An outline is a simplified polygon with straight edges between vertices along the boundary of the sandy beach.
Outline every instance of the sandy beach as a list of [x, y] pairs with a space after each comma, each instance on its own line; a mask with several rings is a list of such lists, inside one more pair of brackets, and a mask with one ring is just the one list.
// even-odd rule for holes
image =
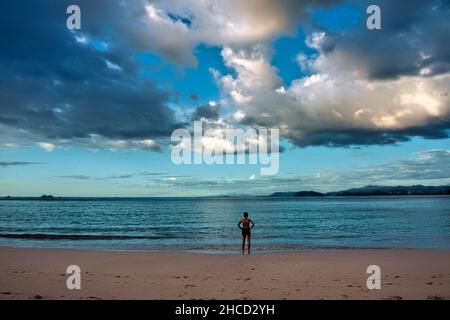
[[[324, 252], [273, 253], [246, 256], [227, 254], [168, 253], [148, 252], [108, 252], [56, 249], [0, 248], [0, 299], [289, 299], [450, 299], [450, 251], [428, 250], [348, 250]], [[381, 266], [381, 290], [368, 290], [366, 286], [366, 267], [374, 264]], [[68, 290], [66, 286], [66, 269], [68, 265], [78, 265], [81, 269], [81, 290]]]

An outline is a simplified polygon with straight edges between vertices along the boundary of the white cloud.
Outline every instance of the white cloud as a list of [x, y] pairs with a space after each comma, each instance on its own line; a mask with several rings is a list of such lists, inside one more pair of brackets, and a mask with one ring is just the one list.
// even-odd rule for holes
[[[300, 1], [296, 0], [250, 0], [246, 1], [236, 0], [219, 1], [213, 0], [198, 1], [194, 0], [154, 0], [146, 5], [145, 16], [138, 24], [128, 26], [128, 33], [132, 35], [137, 43], [164, 55], [165, 58], [177, 63], [187, 65], [196, 65], [196, 60], [191, 51], [199, 44], [204, 44], [238, 48], [248, 47], [250, 45], [269, 40], [276, 36], [294, 31], [299, 19], [311, 5], [318, 5], [319, 1], [311, 0]], [[330, 3], [335, 1], [326, 1]]]
[[55, 145], [51, 143], [45, 142], [39, 142], [38, 145], [47, 152], [51, 152], [55, 149]]
[[159, 149], [159, 147], [155, 141], [151, 139], [146, 139], [142, 140], [139, 140], [134, 142], [134, 144], [139, 146], [143, 149], [153, 151], [158, 151]]
[[238, 122], [242, 121], [245, 117], [245, 113], [240, 110], [239, 110], [237, 111], [233, 114], [233, 116], [234, 120]]
[[108, 68], [115, 71], [122, 71], [122, 69], [119, 65], [115, 64], [108, 60], [105, 60], [105, 62]]

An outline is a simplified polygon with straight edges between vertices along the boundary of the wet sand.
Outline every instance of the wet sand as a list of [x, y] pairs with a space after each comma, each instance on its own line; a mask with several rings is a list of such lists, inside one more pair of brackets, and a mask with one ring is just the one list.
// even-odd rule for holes
[[[408, 250], [386, 249], [349, 250], [318, 252], [272, 253], [243, 256], [239, 254], [208, 254], [165, 252], [107, 252], [80, 250], [50, 249], [0, 248], [0, 299], [278, 299], [450, 299], [450, 251], [430, 250]], [[68, 290], [66, 284], [67, 279], [66, 268], [70, 265], [78, 265], [81, 269], [81, 290]], [[381, 290], [369, 290], [366, 285], [367, 276], [366, 270], [369, 265], [378, 265], [381, 269]]]

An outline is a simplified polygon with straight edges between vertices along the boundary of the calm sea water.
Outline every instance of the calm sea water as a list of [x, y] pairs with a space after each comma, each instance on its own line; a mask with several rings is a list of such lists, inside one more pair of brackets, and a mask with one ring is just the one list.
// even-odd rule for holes
[[239, 249], [241, 237], [237, 224], [244, 210], [249, 212], [256, 225], [252, 234], [252, 240], [255, 251], [273, 251], [354, 248], [429, 248], [450, 249], [450, 197], [431, 197], [351, 197], [317, 198], [260, 198], [228, 199], [158, 198], [109, 200], [105, 199], [54, 201], [0, 201], [0, 246], [80, 248], [111, 250], [180, 250], [218, 252], [230, 252]]

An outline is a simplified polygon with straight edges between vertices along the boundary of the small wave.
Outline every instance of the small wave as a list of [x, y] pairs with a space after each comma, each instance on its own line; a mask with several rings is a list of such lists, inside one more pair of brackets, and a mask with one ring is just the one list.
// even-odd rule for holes
[[48, 240], [123, 240], [146, 239], [161, 239], [164, 237], [154, 236], [135, 236], [113, 235], [83, 235], [77, 234], [79, 235], [73, 234], [0, 234], [0, 238], [25, 239]]

